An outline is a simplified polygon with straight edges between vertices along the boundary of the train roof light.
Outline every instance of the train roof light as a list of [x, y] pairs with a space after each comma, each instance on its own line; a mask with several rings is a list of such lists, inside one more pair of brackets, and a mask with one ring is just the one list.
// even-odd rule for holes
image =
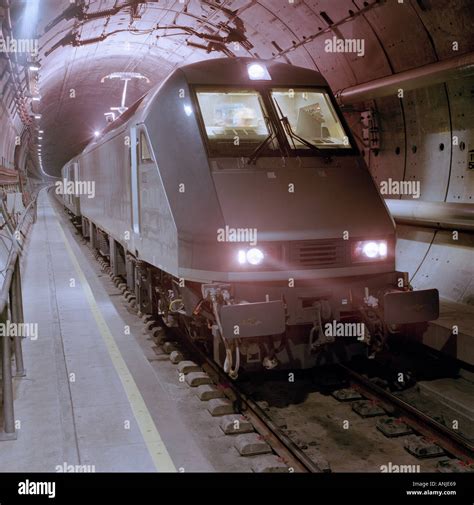
[[252, 63], [248, 65], [247, 64], [247, 69], [249, 78], [252, 80], [271, 80], [271, 77], [267, 69], [264, 65], [257, 63]]

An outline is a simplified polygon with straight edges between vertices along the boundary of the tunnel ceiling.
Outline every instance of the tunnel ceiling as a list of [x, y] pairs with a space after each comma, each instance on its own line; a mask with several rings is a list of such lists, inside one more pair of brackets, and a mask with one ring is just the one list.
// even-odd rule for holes
[[[334, 91], [453, 56], [453, 42], [458, 44], [457, 55], [474, 49], [472, 4], [468, 1], [419, 0], [389, 1], [330, 0], [322, 1], [287, 0], [185, 1], [102, 0], [94, 1], [47, 0], [41, 3], [36, 19], [25, 19], [31, 12], [24, 1], [13, 2], [11, 6], [14, 25], [19, 26], [26, 23], [36, 27], [40, 43], [39, 91], [43, 99], [33, 107], [42, 117], [37, 122], [37, 128], [44, 130], [43, 157], [45, 171], [55, 175], [66, 161], [79, 152], [93, 133], [107, 125], [104, 114], [120, 104], [123, 82], [117, 79], [101, 79], [114, 72], [137, 72], [149, 79], [135, 79], [129, 82], [126, 106], [130, 104], [151, 87], [165, 78], [176, 66], [212, 57], [251, 56], [266, 59], [276, 59], [322, 71]], [[325, 52], [325, 40], [332, 38], [359, 38], [365, 41], [364, 55]]]

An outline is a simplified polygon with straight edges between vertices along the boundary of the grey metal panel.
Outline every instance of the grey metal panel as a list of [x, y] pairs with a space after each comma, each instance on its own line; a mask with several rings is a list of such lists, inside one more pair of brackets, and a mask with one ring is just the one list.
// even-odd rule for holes
[[[277, 300], [273, 301], [249, 303], [244, 304], [224, 305], [221, 309], [221, 319], [224, 337], [229, 339], [282, 334], [285, 330], [285, 308], [282, 300]], [[235, 334], [236, 326], [239, 330], [239, 334]]]
[[[255, 61], [255, 59], [249, 58], [240, 58], [236, 60], [225, 58], [208, 60], [185, 66], [180, 69], [190, 84], [237, 84], [255, 86], [255, 82], [249, 79], [247, 71], [247, 64]], [[289, 73], [287, 64], [271, 61], [266, 61], [265, 64], [272, 78], [272, 82], [267, 82], [267, 84], [275, 83], [274, 84], [291, 86], [300, 85], [327, 85], [323, 76], [310, 69], [294, 66]]]
[[[378, 154], [373, 151], [367, 150], [367, 154], [365, 158], [368, 162], [370, 170], [379, 187], [382, 181], [386, 181], [390, 178], [396, 181], [403, 181], [405, 169], [405, 128], [404, 119], [399, 99], [395, 97], [386, 97], [376, 100], [376, 116], [378, 120], [379, 133], [381, 144]], [[390, 198], [398, 198], [398, 195], [391, 195]]]
[[[320, 37], [306, 44], [305, 47], [314, 57], [315, 63], [320, 71], [327, 79], [333, 90], [343, 87], [350, 86], [356, 82], [350, 66], [348, 63], [345, 55], [341, 53], [326, 53], [324, 49], [325, 43], [325, 37]], [[299, 47], [298, 51], [302, 51], [303, 49]]]
[[[190, 104], [190, 92], [182, 71], [177, 71], [164, 84], [152, 108], [148, 109], [148, 114], [144, 121], [155, 156], [174, 220], [179, 231], [180, 249], [180, 264], [183, 260], [189, 264], [193, 252], [185, 245], [195, 240], [200, 241], [207, 237], [215, 240], [215, 230], [224, 225], [211, 176], [206, 153], [195, 114], [185, 115], [184, 104]], [[179, 89], [185, 90], [185, 98], [179, 98]]]
[[402, 225], [397, 225], [397, 232], [396, 261], [396, 267], [397, 271], [409, 272], [410, 279], [414, 275], [427, 253], [435, 234], [433, 230], [429, 229]]
[[240, 272], [232, 271], [208, 271], [196, 269], [180, 268], [179, 273], [180, 277], [199, 282], [204, 282], [210, 280], [217, 281], [240, 282], [282, 281], [287, 285], [290, 278], [297, 280], [310, 280], [333, 279], [341, 278], [347, 280], [348, 277], [359, 279], [361, 283], [365, 283], [364, 276], [367, 276], [394, 272], [394, 264], [385, 262], [382, 264], [374, 264], [366, 265], [362, 264], [339, 268], [326, 268], [302, 270], [258, 271], [259, 272], [249, 271]]
[[453, 140], [457, 136], [457, 145], [452, 145], [452, 158], [448, 192], [446, 201], [453, 202], [457, 202], [474, 203], [474, 169], [469, 169], [469, 160], [471, 156], [474, 158], [474, 123], [473, 100], [474, 78], [467, 78], [453, 81], [447, 84], [451, 115]]
[[[348, 230], [350, 237], [374, 238], [385, 237], [394, 234], [392, 223], [369, 173], [365, 168], [359, 166], [355, 157], [348, 157], [335, 163], [326, 165], [319, 159], [312, 159], [313, 166], [278, 167], [271, 161], [267, 161], [267, 168], [261, 166], [256, 170], [233, 171], [229, 170], [214, 171], [213, 176], [225, 222], [229, 226], [235, 228], [256, 228], [259, 240], [300, 240], [330, 238], [342, 238], [344, 232]], [[294, 193], [288, 191], [289, 184], [294, 184]], [[335, 211], [335, 195], [340, 195], [337, 199], [338, 207]], [[271, 179], [268, 175], [268, 171], [273, 175]]]
[[177, 230], [156, 162], [138, 163], [138, 184], [140, 208], [140, 234], [136, 239], [140, 258], [176, 276], [178, 275], [178, 247]]
[[468, 52], [474, 50], [474, 39], [472, 35], [472, 29], [474, 25], [474, 12], [472, 0], [458, 0], [454, 1], [436, 0], [432, 0], [429, 2], [421, 2], [411, 1], [412, 6], [428, 31], [436, 49], [437, 54], [440, 59], [442, 59], [456, 55], [453, 51], [453, 42], [457, 41], [459, 48], [459, 53]]
[[132, 223], [132, 227], [134, 235], [139, 237], [140, 233], [140, 206], [138, 184], [138, 170], [137, 147], [138, 139], [136, 126], [132, 126], [130, 129], [130, 171], [131, 199]]
[[418, 289], [425, 289], [434, 286], [438, 288], [441, 297], [460, 303], [474, 304], [474, 268], [474, 238], [472, 234], [460, 232], [458, 240], [453, 240], [453, 234], [448, 231], [438, 231], [424, 261], [413, 279], [414, 286]]
[[104, 144], [99, 144], [88, 150], [78, 157], [80, 166], [80, 176], [82, 181], [95, 181], [95, 187], [96, 191], [95, 198], [89, 198], [81, 195], [81, 206], [82, 214], [119, 241], [133, 251], [135, 248], [132, 230], [131, 215], [130, 164], [129, 132], [123, 129], [115, 133], [114, 137]]
[[[407, 136], [407, 162], [405, 180], [411, 180], [420, 181], [421, 195], [419, 199], [433, 201], [443, 201], [449, 180], [449, 172], [451, 145], [451, 136], [449, 116], [449, 109], [444, 85], [442, 84], [407, 92], [403, 101], [405, 113]], [[411, 196], [404, 196], [404, 198], [411, 198]]]
[[[394, 72], [398, 72], [436, 61], [436, 57], [428, 33], [424, 30], [423, 25], [408, 1], [401, 3], [394, 1], [388, 1], [377, 5], [364, 15], [375, 30], [391, 63]], [[364, 2], [357, 0], [358, 4], [362, 7]]]
[[428, 290], [404, 291], [392, 292], [384, 294], [384, 319], [387, 324], [402, 324], [417, 323], [435, 320], [439, 317], [439, 294], [437, 289], [426, 289]]

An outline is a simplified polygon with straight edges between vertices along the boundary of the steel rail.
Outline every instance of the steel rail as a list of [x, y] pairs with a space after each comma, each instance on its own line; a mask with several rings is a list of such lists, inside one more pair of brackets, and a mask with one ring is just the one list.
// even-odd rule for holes
[[395, 407], [401, 415], [405, 423], [424, 436], [433, 441], [447, 452], [466, 462], [472, 463], [474, 460], [474, 445], [457, 433], [454, 432], [428, 415], [402, 400], [353, 370], [342, 364], [338, 366], [344, 370], [349, 377], [354, 386], [367, 397], [370, 399], [378, 401], [390, 407]]
[[257, 431], [283, 461], [296, 472], [307, 473], [320, 473], [326, 471], [318, 466], [318, 464], [309, 458], [271, 419], [256, 403], [241, 392], [235, 383], [229, 382], [228, 377], [202, 350], [190, 342], [192, 349], [198, 356], [203, 365], [203, 369], [219, 384], [223, 387], [225, 395], [236, 404], [236, 405], [254, 426]]

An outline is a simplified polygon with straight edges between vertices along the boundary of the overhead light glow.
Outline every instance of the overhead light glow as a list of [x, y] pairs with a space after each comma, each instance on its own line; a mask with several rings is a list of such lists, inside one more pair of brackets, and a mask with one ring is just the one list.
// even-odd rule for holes
[[191, 116], [191, 115], [193, 111], [191, 106], [186, 104], [184, 106], [184, 110], [187, 116]]
[[40, 114], [36, 114], [34, 115], [35, 119], [41, 119], [42, 116]]
[[252, 63], [248, 65], [247, 64], [247, 69], [249, 78], [252, 80], [271, 80], [271, 77], [268, 71], [264, 65], [257, 63]]
[[43, 130], [39, 130], [39, 133], [42, 134], [45, 132]]
[[29, 68], [30, 71], [39, 71], [40, 69], [41, 68], [37, 65], [30, 65]]
[[97, 137], [100, 135], [100, 132], [96, 130], [95, 132], [94, 130], [94, 136]]
[[36, 101], [40, 101], [41, 98], [39, 96], [35, 96], [31, 98], [33, 99], [31, 100]]

